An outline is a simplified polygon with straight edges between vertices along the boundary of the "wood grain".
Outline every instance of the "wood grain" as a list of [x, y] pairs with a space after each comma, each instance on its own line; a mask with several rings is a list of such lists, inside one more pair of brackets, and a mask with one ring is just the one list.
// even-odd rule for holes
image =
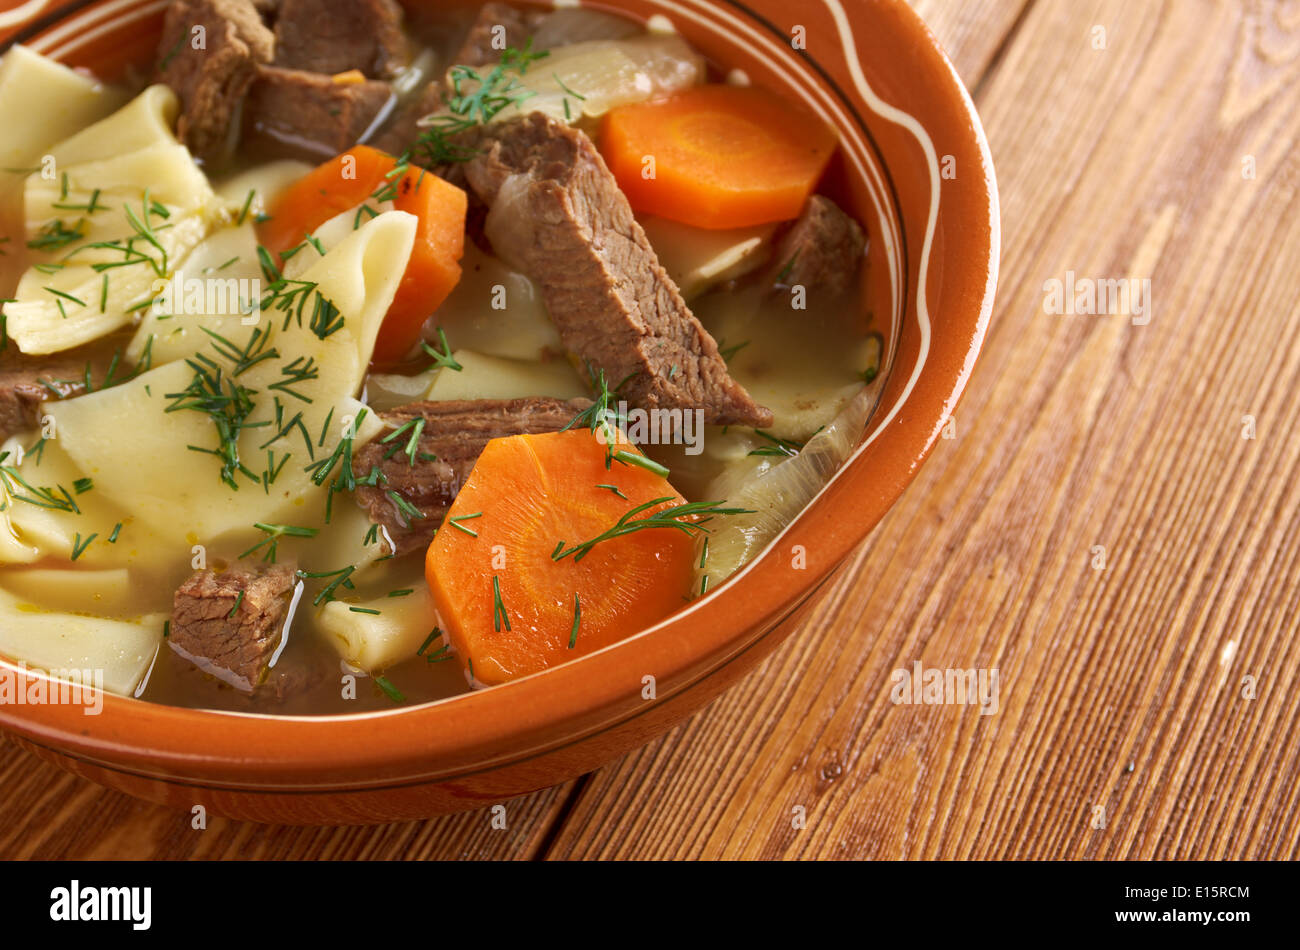
[[[1294, 298], [1300, 238], [1296, 209], [1300, 21], [1284, 22], [1278, 7], [1191, 2], [1148, 4], [1038, 0], [977, 91], [1001, 181], [1005, 249], [999, 302], [983, 360], [957, 417], [956, 438], [944, 443], [788, 648], [712, 708], [658, 743], [592, 776], [552, 847], [552, 857], [1295, 857], [1300, 828], [1296, 818], [1300, 570], [1300, 316]], [[988, 718], [962, 707], [892, 705], [889, 672], [920, 660], [929, 668], [997, 667], [1002, 674], [1001, 710]], [[1150, 277], [1155, 311], [1146, 327], [1121, 318], [1045, 314], [1043, 283], [1070, 270], [1093, 277]], [[1243, 439], [1243, 415], [1256, 418], [1256, 439]], [[1105, 570], [1093, 570], [1094, 545], [1105, 546]], [[1095, 26], [1106, 27], [1106, 48], [1092, 48]], [[795, 806], [806, 809], [806, 827], [792, 828]], [[1255, 678], [1254, 699], [1243, 698], [1245, 677]], [[1257, 177], [1241, 175], [1249, 154]]]
[[320, 828], [261, 825], [208, 817], [205, 828], [193, 828], [192, 815], [150, 804], [91, 784], [6, 742], [0, 743], [0, 787], [5, 791], [0, 813], [5, 819], [0, 831], [0, 857], [7, 859], [257, 859], [384, 860], [431, 857], [443, 859], [529, 859], [536, 858], [573, 788], [571, 783], [506, 802], [505, 828], [494, 828], [488, 809], [423, 821], [367, 827]]
[[964, 83], [973, 90], [977, 90], [1015, 38], [1034, 0], [919, 0], [912, 0], [911, 6], [923, 19], [939, 40]]
[[[509, 832], [492, 832], [485, 811], [369, 830], [268, 828], [214, 820], [200, 833], [182, 816], [93, 787], [6, 745], [0, 751], [0, 857], [1141, 857], [1295, 857], [1300, 850], [1300, 397], [1300, 311], [1294, 296], [1300, 257], [1300, 12], [1281, 4], [1043, 0], [916, 0], [975, 94], [993, 149], [1002, 194], [1003, 270], [990, 336], [953, 433], [782, 650], [734, 690], [667, 736], [578, 782], [511, 802]], [[918, 661], [936, 668], [997, 667], [1002, 678], [998, 713], [984, 717], [971, 707], [892, 704], [890, 672]], [[1150, 278], [1154, 311], [1144, 327], [1123, 316], [1057, 316], [1044, 311], [1044, 281], [1078, 276]]]

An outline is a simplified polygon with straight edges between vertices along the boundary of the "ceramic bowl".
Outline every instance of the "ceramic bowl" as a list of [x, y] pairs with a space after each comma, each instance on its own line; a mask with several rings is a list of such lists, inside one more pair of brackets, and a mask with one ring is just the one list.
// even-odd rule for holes
[[[420, 706], [364, 715], [296, 718], [200, 711], [107, 696], [101, 716], [85, 716], [78, 706], [0, 706], [0, 725], [22, 745], [82, 776], [151, 801], [245, 819], [293, 823], [358, 823], [408, 819], [471, 808], [569, 780], [651, 740], [711, 700], [766, 657], [794, 630], [802, 609], [898, 498], [938, 439], [973, 370], [991, 310], [998, 266], [999, 214], [993, 167], [975, 107], [933, 36], [903, 0], [722, 0], [627, 0], [613, 5], [640, 19], [663, 17], [711, 59], [781, 92], [837, 126], [843, 142], [835, 170], [837, 194], [870, 229], [872, 305], [890, 340], [887, 373], [875, 414], [851, 460], [767, 551], [734, 579], [669, 619], [615, 646], [510, 684]], [[33, 0], [0, 15], [0, 37], [112, 80], [151, 60], [161, 25], [162, 0]]]

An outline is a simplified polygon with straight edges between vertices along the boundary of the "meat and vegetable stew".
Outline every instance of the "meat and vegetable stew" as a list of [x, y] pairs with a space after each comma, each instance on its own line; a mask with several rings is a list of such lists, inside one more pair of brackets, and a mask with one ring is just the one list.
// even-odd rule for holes
[[867, 232], [836, 200], [836, 132], [815, 116], [700, 55], [677, 34], [604, 12], [488, 4], [450, 14], [384, 0], [175, 0], [167, 9], [155, 60], [136, 83], [104, 83], [15, 46], [0, 64], [0, 114], [8, 131], [1, 182], [3, 311], [0, 369], [0, 655], [43, 671], [101, 670], [106, 690], [180, 706], [315, 715], [392, 708], [507, 682], [620, 641], [714, 590], [769, 543], [848, 457], [865, 424], [884, 354], [868, 306]]

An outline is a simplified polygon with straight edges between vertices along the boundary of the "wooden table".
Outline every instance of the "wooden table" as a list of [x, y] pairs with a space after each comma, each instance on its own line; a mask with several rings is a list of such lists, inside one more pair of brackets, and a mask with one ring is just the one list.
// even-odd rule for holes
[[[434, 858], [439, 857], [1090, 857], [1296, 857], [1300, 835], [1300, 279], [1300, 10], [1295, 5], [1198, 0], [916, 0], [971, 89], [985, 121], [1001, 185], [1004, 265], [989, 339], [952, 434], [782, 651], [717, 703], [652, 745], [575, 782], [510, 802], [507, 830], [493, 831], [486, 811], [380, 828], [293, 829], [215, 821], [198, 833], [183, 816], [96, 788], [5, 745], [0, 750], [0, 856], [62, 857]], [[918, 660], [930, 668], [998, 667], [1001, 709], [990, 717], [969, 708], [891, 704], [889, 672]], [[1154, 305], [1146, 326], [1124, 317], [1055, 316], [1044, 311], [1044, 282], [1076, 275], [1150, 278]], [[792, 828], [795, 806], [804, 806], [806, 827]]]

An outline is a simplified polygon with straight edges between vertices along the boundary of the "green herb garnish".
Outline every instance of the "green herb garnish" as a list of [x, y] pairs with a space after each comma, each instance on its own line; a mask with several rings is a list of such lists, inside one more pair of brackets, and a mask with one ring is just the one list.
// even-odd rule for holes
[[589, 553], [597, 544], [641, 530], [663, 528], [675, 529], [691, 535], [707, 532], [701, 519], [708, 520], [715, 516], [749, 514], [754, 512], [746, 509], [721, 507], [722, 502], [692, 502], [670, 505], [644, 517], [636, 517], [653, 508], [674, 501], [673, 496], [665, 496], [647, 502], [630, 509], [610, 528], [591, 539], [569, 547], [562, 541], [552, 553], [552, 559], [558, 561], [572, 555], [576, 563]]
[[446, 111], [429, 117], [427, 127], [403, 158], [408, 159], [411, 151], [420, 151], [423, 164], [430, 165], [465, 162], [477, 154], [476, 150], [455, 140], [458, 135], [490, 122], [507, 107], [519, 105], [536, 94], [519, 82], [531, 64], [550, 55], [547, 51], [533, 52], [530, 39], [522, 48], [507, 48], [498, 63], [485, 73], [465, 65], [453, 65], [448, 73], [452, 94], [443, 96]]
[[494, 602], [494, 629], [499, 632], [503, 623], [506, 631], [510, 631], [511, 627], [501, 595], [499, 581], [499, 577], [494, 575], [492, 579]]
[[75, 539], [73, 549], [71, 556], [71, 560], [75, 562], [97, 536], [96, 532], [91, 534], [82, 542], [82, 535], [78, 532]]
[[579, 596], [576, 592], [574, 598], [574, 616], [568, 648], [572, 649], [575, 647], [581, 619], [581, 610]]
[[441, 636], [441, 631], [439, 627], [435, 626], [428, 636], [424, 641], [416, 653], [417, 656], [422, 656], [435, 639]]
[[297, 537], [312, 538], [319, 534], [320, 529], [278, 524], [255, 523], [253, 527], [265, 533], [267, 537], [239, 555], [240, 559], [247, 557], [265, 546], [267, 550], [263, 557], [264, 561], [275, 563], [278, 543], [281, 537]]
[[376, 685], [395, 703], [401, 703], [406, 701], [406, 698], [402, 692], [388, 680], [384, 677], [376, 674], [373, 678]]
[[475, 538], [478, 537], [477, 532], [460, 524], [460, 521], [473, 519], [482, 517], [483, 512], [476, 512], [476, 513], [464, 515], [459, 515], [448, 519], [448, 523], [453, 527]]
[[770, 456], [793, 457], [797, 455], [799, 450], [804, 447], [804, 443], [791, 440], [782, 439], [761, 430], [755, 429], [754, 434], [770, 443], [748, 452], [748, 456]]
[[[426, 420], [422, 417], [415, 417], [405, 423], [382, 439], [380, 444], [386, 444], [395, 440], [403, 434], [409, 432], [403, 452], [408, 458], [410, 467], [414, 467], [420, 437], [426, 425]], [[401, 443], [395, 443], [384, 458], [389, 458], [401, 447]]]
[[242, 226], [245, 222], [255, 196], [255, 189], [250, 189], [241, 208], [236, 220], [237, 225]]
[[313, 601], [313, 606], [320, 606], [321, 603], [334, 600], [334, 593], [340, 587], [347, 589], [356, 589], [350, 577], [355, 572], [355, 566], [350, 565], [333, 571], [315, 572], [296, 571], [296, 576], [300, 579], [316, 579], [333, 578], [330, 582], [324, 586]]
[[442, 328], [437, 328], [440, 345], [440, 349], [432, 347], [426, 342], [422, 342], [421, 346], [424, 352], [434, 359], [436, 366], [455, 371], [460, 371], [464, 368], [453, 358], [445, 333]]

